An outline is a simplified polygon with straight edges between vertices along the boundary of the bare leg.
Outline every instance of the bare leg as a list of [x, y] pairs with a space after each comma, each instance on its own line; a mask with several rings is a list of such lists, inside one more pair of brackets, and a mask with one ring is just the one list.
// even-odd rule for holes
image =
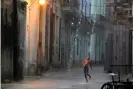
[[85, 73], [86, 84], [88, 82], [87, 75]]
[[88, 75], [91, 80], [91, 75], [87, 74], [85, 75]]
[[89, 76], [90, 80], [91, 79], [91, 75], [87, 72], [89, 72], [89, 68], [87, 66], [86, 68], [86, 75]]
[[86, 71], [86, 65], [84, 68], [84, 75], [86, 80], [86, 84], [88, 81]]

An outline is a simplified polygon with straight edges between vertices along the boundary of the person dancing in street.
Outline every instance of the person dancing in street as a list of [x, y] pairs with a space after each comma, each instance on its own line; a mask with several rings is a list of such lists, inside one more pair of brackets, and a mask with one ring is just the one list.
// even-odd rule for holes
[[82, 62], [84, 70], [84, 75], [86, 80], [86, 84], [88, 81], [87, 77], [88, 75], [91, 80], [91, 75], [89, 74], [89, 70], [88, 66], [89, 64], [92, 70], [91, 62], [89, 56], [87, 56]]

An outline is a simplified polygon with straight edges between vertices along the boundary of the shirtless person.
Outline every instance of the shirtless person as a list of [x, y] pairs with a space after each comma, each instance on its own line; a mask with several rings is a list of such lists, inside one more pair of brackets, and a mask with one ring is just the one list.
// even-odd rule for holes
[[88, 56], [82, 61], [82, 63], [84, 67], [84, 76], [85, 74], [86, 84], [88, 81], [87, 77], [88, 75], [90, 79], [91, 77], [89, 74], [88, 70], [88, 66], [90, 63], [91, 62]]

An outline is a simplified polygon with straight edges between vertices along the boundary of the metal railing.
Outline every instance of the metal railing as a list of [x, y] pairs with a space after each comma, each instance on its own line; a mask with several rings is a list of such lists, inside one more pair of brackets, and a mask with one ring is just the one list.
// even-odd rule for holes
[[[127, 69], [131, 69], [132, 70], [133, 65], [110, 65], [111, 69], [112, 68], [116, 67], [117, 68], [118, 78], [119, 83], [121, 79], [121, 69], [124, 67], [130, 67]], [[129, 73], [131, 73], [130, 71]]]

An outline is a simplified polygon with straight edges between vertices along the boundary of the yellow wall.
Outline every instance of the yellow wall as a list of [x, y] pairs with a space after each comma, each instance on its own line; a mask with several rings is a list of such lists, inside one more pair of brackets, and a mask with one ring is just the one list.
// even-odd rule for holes
[[[27, 0], [28, 4], [27, 9], [27, 24], [26, 39], [27, 43], [26, 41], [26, 46], [27, 54], [26, 52], [27, 58], [27, 67], [28, 67], [32, 68], [30, 66], [31, 64], [35, 64], [36, 66], [37, 57], [37, 53], [39, 38], [39, 30], [43, 31], [42, 32], [42, 53], [44, 58], [45, 56], [45, 35], [46, 35], [45, 33], [46, 29], [45, 31], [46, 25], [46, 9], [47, 3], [45, 4], [41, 7], [40, 6], [38, 0]], [[59, 23], [61, 22], [59, 22], [61, 14], [60, 16], [60, 5], [61, 7], [59, 0], [57, 0], [55, 4], [54, 5], [55, 9], [52, 11], [55, 12], [55, 39], [55, 40], [54, 44], [57, 48], [59, 44], [58, 45], [59, 39], [59, 29], [60, 25]], [[42, 59], [41, 62], [43, 64], [45, 63], [45, 59]], [[41, 11], [41, 15], [40, 12], [40, 8], [42, 8]], [[58, 20], [57, 18], [58, 15]], [[51, 4], [50, 2], [49, 4]], [[56, 44], [57, 42], [57, 46]]]
[[45, 7], [46, 6], [42, 7], [41, 16], [43, 17], [40, 17], [40, 6], [38, 0], [34, 1], [36, 0], [27, 0], [28, 4], [27, 9], [27, 24], [26, 39], [26, 51], [27, 49], [26, 53], [27, 57], [26, 55], [27, 60], [26, 58], [27, 62], [27, 67], [30, 67], [31, 64], [34, 64], [36, 66], [37, 57], [37, 53], [39, 38], [39, 28], [42, 32], [42, 47], [43, 55], [44, 57], [45, 42], [45, 23], [46, 19], [45, 21], [46, 13]]
[[45, 56], [45, 38], [46, 26], [46, 6], [43, 6], [42, 17], [42, 22], [41, 20], [42, 26], [41, 24], [42, 37], [42, 48], [43, 56]]
[[28, 9], [29, 17], [27, 25], [28, 23], [28, 34], [29, 32], [28, 36], [29, 34], [28, 38], [28, 42], [27, 45], [28, 43], [28, 48], [29, 52], [27, 53], [29, 54], [28, 58], [29, 56], [28, 60], [30, 60], [30, 63], [35, 63], [36, 61], [37, 51], [38, 43], [38, 39], [39, 35], [38, 37], [39, 33], [39, 6], [37, 0], [35, 3], [34, 1], [34, 5], [33, 3], [29, 8], [28, 6], [29, 11]]

